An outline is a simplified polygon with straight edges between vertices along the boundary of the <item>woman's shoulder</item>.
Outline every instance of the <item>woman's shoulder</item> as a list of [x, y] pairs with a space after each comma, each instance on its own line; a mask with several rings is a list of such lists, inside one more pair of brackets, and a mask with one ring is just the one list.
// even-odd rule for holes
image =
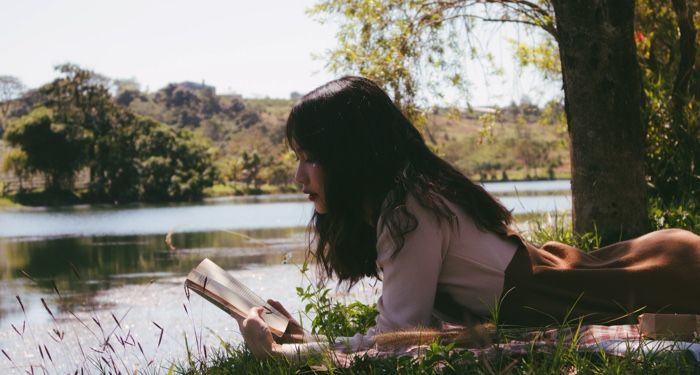
[[389, 220], [400, 220], [402, 224], [409, 225], [413, 225], [412, 220], [413, 216], [421, 221], [440, 221], [442, 218], [450, 220], [457, 217], [458, 212], [462, 210], [443, 196], [437, 193], [432, 192], [420, 197], [414, 193], [398, 194], [394, 192], [390, 192], [382, 203], [377, 227], [379, 228]]
[[[390, 204], [385, 200], [382, 211], [377, 224], [377, 246], [379, 259], [392, 256], [400, 247], [428, 241], [433, 242], [445, 243], [449, 238], [451, 231], [455, 229], [454, 225], [456, 219], [447, 217], [423, 202], [413, 194], [407, 194], [403, 201], [395, 201]], [[450, 208], [449, 215], [456, 217], [456, 213], [450, 213], [455, 207], [449, 207], [449, 201], [439, 196], [441, 202], [437, 203]], [[403, 241], [397, 240], [401, 236]]]

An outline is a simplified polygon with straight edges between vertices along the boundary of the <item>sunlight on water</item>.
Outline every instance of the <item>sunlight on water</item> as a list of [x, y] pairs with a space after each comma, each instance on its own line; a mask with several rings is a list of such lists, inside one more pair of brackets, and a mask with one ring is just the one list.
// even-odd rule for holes
[[[192, 352], [202, 354], [201, 347], [218, 348], [221, 340], [240, 344], [241, 339], [233, 319], [196, 295], [186, 298], [182, 285], [186, 273], [207, 256], [240, 279], [262, 297], [281, 300], [290, 311], [298, 312], [304, 309], [294, 290], [303, 280], [297, 265], [303, 262], [307, 237], [305, 229], [311, 214], [311, 203], [286, 200], [282, 201], [234, 202], [223, 200], [202, 204], [120, 208], [82, 206], [75, 208], [14, 210], [0, 211], [0, 329], [0, 345], [20, 368], [14, 368], [5, 361], [0, 367], [0, 373], [24, 373], [28, 365], [43, 366], [51, 373], [63, 373], [82, 368], [98, 374], [94, 362], [100, 363], [106, 355], [102, 346], [107, 335], [124, 372], [147, 367], [163, 372], [173, 359], [183, 361], [186, 356], [185, 334]], [[568, 195], [526, 196], [525, 191], [541, 191], [542, 181], [519, 187], [517, 196], [501, 196], [499, 200], [516, 214], [570, 209], [571, 201]], [[339, 293], [338, 298], [347, 301], [377, 301], [381, 285], [364, 282], [347, 292]], [[487, 189], [508, 194], [514, 185], [509, 183], [502, 185], [487, 184]], [[552, 191], [569, 183], [553, 181], [549, 186]], [[166, 234], [171, 231], [172, 250], [165, 242]], [[41, 358], [47, 349], [54, 359]]]

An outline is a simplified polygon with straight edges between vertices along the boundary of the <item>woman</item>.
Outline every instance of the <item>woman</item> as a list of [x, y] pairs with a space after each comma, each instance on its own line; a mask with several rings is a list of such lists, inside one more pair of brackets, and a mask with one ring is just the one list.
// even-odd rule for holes
[[[375, 328], [365, 336], [355, 336], [353, 346], [360, 347], [370, 342], [374, 333], [434, 325], [437, 319], [461, 323], [479, 321], [495, 315], [500, 322], [519, 325], [542, 325], [575, 318], [601, 323], [642, 311], [700, 313], [700, 237], [682, 230], [659, 231], [634, 240], [617, 243], [588, 254], [554, 241], [538, 248], [522, 240], [510, 227], [511, 213], [480, 186], [473, 183], [429, 149], [418, 131], [376, 84], [361, 77], [345, 77], [328, 83], [305, 95], [290, 113], [286, 130], [287, 140], [299, 158], [296, 180], [314, 204], [313, 226], [316, 234], [314, 256], [324, 276], [337, 278], [351, 286], [363, 277], [382, 277], [383, 289]], [[241, 326], [245, 340], [257, 356], [284, 351], [284, 347], [274, 343], [264, 323], [258, 316], [262, 310], [255, 308]]]

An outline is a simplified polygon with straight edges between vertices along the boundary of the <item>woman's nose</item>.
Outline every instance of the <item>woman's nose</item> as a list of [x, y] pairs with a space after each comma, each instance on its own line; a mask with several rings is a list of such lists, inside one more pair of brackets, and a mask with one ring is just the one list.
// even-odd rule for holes
[[308, 176], [306, 172], [303, 167], [302, 163], [299, 163], [297, 167], [296, 172], [294, 178], [296, 183], [305, 184], [308, 180]]

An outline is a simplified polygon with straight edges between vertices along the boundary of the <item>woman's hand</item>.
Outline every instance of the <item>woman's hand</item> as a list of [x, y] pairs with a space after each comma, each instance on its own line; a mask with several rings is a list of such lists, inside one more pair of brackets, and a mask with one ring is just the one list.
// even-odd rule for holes
[[243, 321], [238, 321], [241, 333], [242, 334], [246, 344], [253, 354], [256, 357], [260, 359], [271, 356], [273, 352], [273, 347], [279, 345], [274, 342], [268, 325], [261, 319], [264, 309], [261, 307], [252, 307], [248, 315]]
[[281, 337], [273, 336], [267, 324], [262, 318], [264, 307], [255, 307], [250, 310], [248, 315], [244, 320], [237, 319], [241, 333], [247, 345], [253, 354], [258, 358], [264, 358], [270, 356], [274, 351], [275, 347], [285, 343], [303, 343], [309, 335], [293, 317], [283, 306], [280, 302], [271, 299], [266, 302], [289, 319], [289, 323], [285, 332]]
[[276, 342], [280, 344], [289, 343], [302, 343], [306, 341], [307, 334], [301, 326], [287, 310], [283, 306], [279, 301], [268, 299], [267, 303], [288, 318], [289, 322], [286, 330], [282, 336], [278, 337], [274, 336], [273, 338]]

